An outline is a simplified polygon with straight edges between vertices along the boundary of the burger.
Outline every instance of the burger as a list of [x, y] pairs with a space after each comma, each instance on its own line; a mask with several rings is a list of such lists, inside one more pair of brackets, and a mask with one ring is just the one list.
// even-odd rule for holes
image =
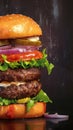
[[42, 31], [39, 25], [31, 18], [30, 17], [19, 14], [9, 14], [11, 15], [0, 16], [0, 119], [6, 119], [25, 118], [30, 118], [41, 117], [46, 111], [46, 103], [48, 102], [52, 102], [50, 98], [48, 96], [42, 89], [42, 85], [40, 80], [41, 72], [41, 68], [42, 68], [46, 67], [48, 71], [48, 74], [50, 74], [54, 66], [54, 65], [47, 60], [47, 58], [46, 49], [45, 49], [41, 51], [42, 43], [40, 40], [40, 36], [42, 35]]

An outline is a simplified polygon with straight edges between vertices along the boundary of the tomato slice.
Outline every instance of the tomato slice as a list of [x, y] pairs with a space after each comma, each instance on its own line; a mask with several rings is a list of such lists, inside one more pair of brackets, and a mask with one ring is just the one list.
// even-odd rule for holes
[[[9, 54], [5, 55], [7, 56], [7, 60], [10, 62], [23, 60], [21, 61], [29, 61], [33, 59], [33, 58], [36, 59], [40, 59], [44, 56], [43, 55], [40, 51], [34, 50], [36, 51], [28, 52], [21, 53], [13, 54]], [[3, 59], [1, 55], [0, 56], [0, 62], [3, 62]]]
[[9, 105], [8, 108], [6, 115], [8, 118], [14, 118], [14, 109], [15, 111], [14, 105]]

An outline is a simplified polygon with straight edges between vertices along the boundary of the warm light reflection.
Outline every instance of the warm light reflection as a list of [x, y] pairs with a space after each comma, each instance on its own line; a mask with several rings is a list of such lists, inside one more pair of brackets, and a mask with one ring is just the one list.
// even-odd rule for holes
[[9, 121], [11, 120], [0, 121], [0, 130], [45, 130], [46, 126], [46, 120], [45, 119], [41, 119], [40, 117], [40, 119], [38, 118], [36, 119], [25, 119], [21, 120], [23, 119], [17, 120], [13, 120]]

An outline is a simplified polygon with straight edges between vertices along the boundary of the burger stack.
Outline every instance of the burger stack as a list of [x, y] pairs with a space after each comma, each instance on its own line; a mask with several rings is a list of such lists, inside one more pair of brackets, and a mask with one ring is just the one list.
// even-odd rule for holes
[[19, 14], [9, 14], [11, 15], [1, 16], [0, 17], [0, 118], [3, 119], [25, 118], [29, 118], [40, 117], [46, 112], [46, 103], [48, 102], [52, 102], [47, 95], [42, 89], [42, 85], [40, 81], [40, 77], [41, 71], [40, 69], [46, 67], [48, 71], [48, 74], [50, 74], [54, 66], [54, 65], [47, 60], [47, 56], [45, 48], [41, 53], [40, 48], [42, 45], [42, 44], [39, 37], [42, 35], [42, 31], [39, 25], [31, 18], [30, 17]]

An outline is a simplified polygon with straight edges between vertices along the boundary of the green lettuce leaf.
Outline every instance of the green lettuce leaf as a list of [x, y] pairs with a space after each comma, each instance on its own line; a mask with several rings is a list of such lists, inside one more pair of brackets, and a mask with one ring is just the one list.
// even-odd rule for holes
[[33, 107], [35, 103], [34, 100], [30, 99], [26, 104], [26, 105], [27, 111], [26, 109], [27, 112]]
[[12, 104], [15, 104], [17, 102], [16, 99], [8, 99], [0, 97], [0, 106]]
[[29, 111], [32, 107], [32, 105], [33, 107], [36, 102], [43, 102], [47, 103], [48, 102], [52, 103], [52, 101], [48, 96], [42, 89], [37, 95], [37, 96], [34, 97], [29, 100], [26, 105], [27, 107], [27, 111]]
[[48, 102], [52, 103], [52, 101], [48, 96], [42, 89], [37, 95], [38, 96], [36, 96], [32, 98], [35, 102], [38, 101], [36, 102], [41, 101], [42, 103], [42, 101], [46, 103]]

